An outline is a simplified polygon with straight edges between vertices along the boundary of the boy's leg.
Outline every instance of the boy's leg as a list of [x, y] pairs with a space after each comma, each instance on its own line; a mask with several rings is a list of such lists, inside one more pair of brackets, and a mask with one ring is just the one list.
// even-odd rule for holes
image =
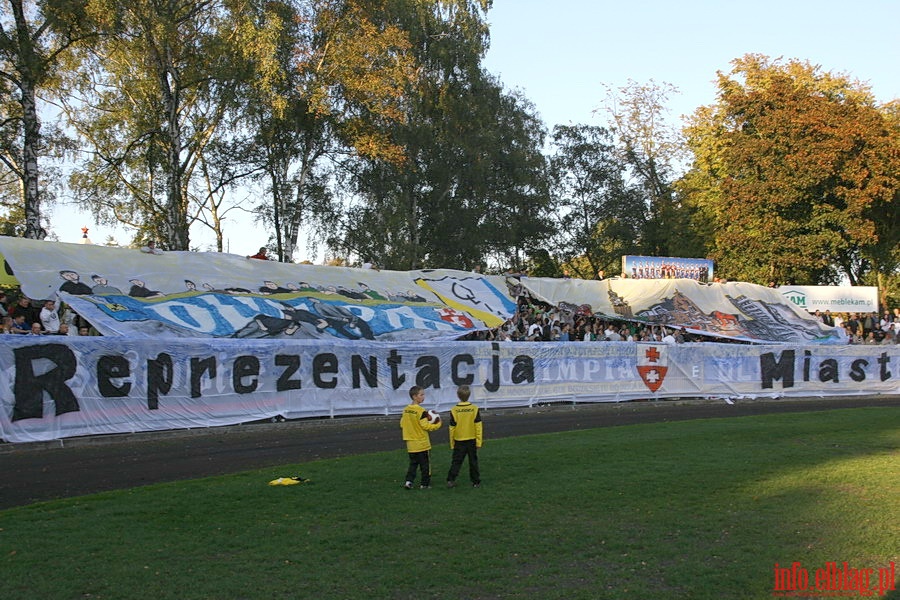
[[468, 458], [470, 479], [473, 485], [480, 485], [481, 481], [479, 464], [476, 445], [473, 439], [470, 448], [469, 446], [468, 454]]
[[422, 475], [421, 486], [424, 487], [430, 487], [431, 481], [430, 455], [430, 451], [426, 451], [421, 453], [421, 463], [420, 463]]
[[412, 483], [415, 479], [417, 466], [418, 466], [417, 453], [408, 453], [409, 459], [409, 463], [408, 468], [406, 473], [405, 482]]
[[456, 442], [452, 454], [451, 465], [447, 477], [447, 482], [454, 482], [458, 476], [461, 466], [466, 454], [465, 448], [461, 442]]

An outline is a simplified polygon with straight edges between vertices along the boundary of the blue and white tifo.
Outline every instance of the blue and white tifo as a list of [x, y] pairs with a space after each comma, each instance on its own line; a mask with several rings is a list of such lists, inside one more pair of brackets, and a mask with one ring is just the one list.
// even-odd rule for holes
[[[900, 367], [897, 346], [846, 346], [837, 330], [826, 327], [771, 289], [750, 284], [704, 284], [682, 279], [589, 281], [487, 276], [450, 269], [405, 272], [276, 263], [217, 253], [169, 252], [156, 256], [129, 249], [0, 238], [0, 250], [29, 298], [60, 298], [97, 328], [103, 337], [5, 336], [0, 355], [0, 437], [7, 442], [26, 442], [84, 435], [223, 425], [281, 416], [289, 418], [398, 413], [408, 401], [406, 390], [413, 385], [426, 386], [433, 409], [444, 410], [455, 402], [455, 386], [465, 383], [473, 386], [473, 400], [485, 408], [524, 406], [550, 401], [593, 402], [692, 396], [792, 396], [899, 393]], [[523, 295], [597, 317], [658, 324], [750, 344], [538, 343], [457, 341], [468, 333], [498, 327], [514, 316], [518, 296]]]

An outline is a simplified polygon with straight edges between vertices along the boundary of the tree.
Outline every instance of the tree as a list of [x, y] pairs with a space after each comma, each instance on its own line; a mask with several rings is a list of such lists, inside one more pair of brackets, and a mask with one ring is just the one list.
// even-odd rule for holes
[[497, 83], [485, 78], [479, 82], [453, 83], [441, 95], [423, 94], [405, 126], [398, 126], [391, 136], [402, 141], [409, 160], [399, 165], [383, 161], [361, 164], [356, 172], [354, 189], [360, 201], [352, 206], [343, 236], [338, 242], [359, 255], [369, 255], [390, 268], [454, 267], [468, 269], [490, 257], [506, 266], [521, 268], [529, 251], [540, 248], [552, 233], [545, 161], [541, 153], [544, 136], [543, 126], [520, 97], [504, 93]]
[[256, 76], [249, 78], [245, 87], [249, 101], [243, 116], [249, 117], [250, 133], [247, 138], [271, 198], [256, 208], [262, 220], [273, 225], [275, 247], [281, 260], [292, 259], [302, 225], [318, 222], [323, 233], [334, 220], [329, 183], [333, 179], [332, 170], [342, 154], [351, 153], [361, 157], [397, 160], [400, 150], [381, 133], [383, 124], [402, 118], [400, 106], [415, 67], [407, 54], [410, 41], [396, 24], [384, 21], [384, 1], [349, 0], [330, 2], [313, 2], [304, 7], [288, 2], [267, 3], [253, 23], [244, 23], [242, 36]]
[[876, 104], [866, 87], [843, 76], [824, 72], [807, 62], [770, 60], [762, 55], [747, 55], [734, 61], [731, 74], [719, 74], [717, 105], [698, 109], [686, 131], [695, 160], [684, 184], [714, 227], [714, 253], [726, 277], [764, 283], [772, 281], [818, 284], [837, 283], [841, 274], [857, 285], [871, 268], [878, 270], [897, 243], [896, 231], [879, 225], [875, 221], [897, 222], [898, 159], [897, 131]]
[[653, 80], [643, 85], [629, 79], [628, 84], [615, 90], [608, 87], [606, 109], [610, 118], [610, 128], [616, 139], [620, 161], [627, 166], [628, 172], [644, 195], [646, 206], [646, 219], [641, 235], [642, 253], [658, 256], [696, 256], [703, 253], [702, 241], [691, 235], [690, 211], [683, 207], [672, 186], [679, 170], [685, 147], [680, 132], [667, 121], [669, 111], [666, 104], [670, 95], [678, 92], [676, 87], [667, 83], [656, 84]]
[[409, 91], [405, 119], [391, 123], [385, 134], [403, 150], [403, 160], [356, 161], [353, 166], [354, 197], [341, 234], [333, 239], [333, 245], [359, 256], [369, 256], [386, 267], [405, 269], [433, 266], [471, 268], [491, 254], [499, 261], [522, 265], [529, 248], [540, 246], [548, 230], [545, 209], [547, 202], [544, 159], [541, 154], [545, 132], [531, 105], [519, 95], [508, 93], [480, 67], [487, 40], [487, 26], [483, 19], [488, 2], [397, 2], [394, 17], [408, 33], [417, 66], [417, 76]]
[[[626, 165], [619, 161], [610, 132], [598, 126], [579, 125], [575, 126], [558, 126], [554, 128], [552, 139], [556, 152], [550, 159], [551, 171], [558, 218], [559, 244], [562, 262], [570, 266], [579, 278], [594, 279], [601, 271], [609, 274], [618, 273], [621, 255], [636, 253], [645, 221], [646, 209], [641, 191], [626, 186], [623, 176]], [[583, 260], [573, 262], [577, 257]]]
[[124, 4], [110, 0], [96, 0], [90, 5], [100, 25], [101, 36], [93, 44], [81, 46], [79, 69], [73, 69], [72, 94], [65, 104], [70, 123], [88, 144], [92, 153], [69, 183], [101, 219], [121, 221], [159, 239], [171, 250], [189, 250], [189, 228], [197, 209], [191, 210], [194, 178], [204, 148], [215, 138], [234, 99], [235, 80], [241, 68], [233, 47], [235, 18], [226, 0], [135, 0]]
[[[54, 80], [54, 70], [73, 44], [92, 34], [85, 10], [86, 0], [61, 0], [53, 2], [28, 2], [24, 0], [5, 0], [0, 7], [0, 98], [0, 159], [7, 172], [0, 175], [4, 198], [12, 198], [11, 189], [17, 186], [23, 206], [24, 227], [21, 233], [27, 238], [42, 239], [48, 234], [42, 225], [41, 201], [47, 190], [41, 183], [39, 159], [55, 137], [59, 141], [59, 136], [42, 134], [38, 105], [38, 93], [43, 87], [49, 91], [59, 83]], [[15, 219], [17, 214], [14, 210], [11, 216]], [[19, 228], [10, 223], [14, 231]]]

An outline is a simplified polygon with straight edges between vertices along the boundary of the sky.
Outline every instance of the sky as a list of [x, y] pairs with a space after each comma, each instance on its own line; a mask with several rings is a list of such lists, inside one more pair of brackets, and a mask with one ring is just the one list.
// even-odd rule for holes
[[[760, 0], [755, 2], [646, 0], [609, 2], [601, 0], [495, 0], [487, 18], [491, 31], [491, 45], [483, 63], [485, 68], [498, 77], [507, 89], [521, 91], [534, 105], [548, 129], [559, 124], [607, 125], [603, 109], [607, 86], [622, 87], [631, 80], [643, 85], [651, 82], [672, 84], [680, 91], [668, 98], [672, 123], [678, 125], [680, 117], [716, 100], [715, 80], [717, 72], [729, 73], [732, 60], [750, 53], [808, 61], [827, 72], [842, 73], [869, 85], [876, 99], [883, 103], [900, 97], [900, 35], [896, 32], [900, 15], [900, 1]], [[109, 234], [125, 245], [134, 233], [125, 229], [94, 226], [91, 216], [63, 205], [51, 209], [53, 230], [61, 242], [79, 242], [82, 236], [81, 226], [87, 226], [93, 243], [103, 243]], [[248, 219], [226, 226], [226, 251], [246, 255], [252, 254], [268, 240], [268, 233]], [[211, 250], [212, 238], [192, 229], [192, 245]], [[321, 254], [298, 256], [318, 263], [324, 259]]]

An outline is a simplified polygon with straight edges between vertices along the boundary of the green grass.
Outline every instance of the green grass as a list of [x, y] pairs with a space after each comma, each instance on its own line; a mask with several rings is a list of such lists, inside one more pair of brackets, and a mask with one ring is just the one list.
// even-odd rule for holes
[[[4, 600], [152, 598], [156, 599], [435, 598], [609, 599], [630, 598], [772, 598], [774, 565], [800, 561], [812, 575], [828, 561], [848, 562], [851, 567], [879, 569], [900, 561], [900, 412], [884, 408], [654, 424], [496, 440], [488, 438], [481, 454], [484, 487], [443, 488], [450, 452], [444, 445], [434, 450], [435, 489], [406, 491], [399, 488], [407, 459], [402, 451], [328, 460], [174, 484], [164, 484], [0, 511], [0, 595]], [[296, 473], [312, 479], [311, 484], [270, 488], [268, 480]]]

